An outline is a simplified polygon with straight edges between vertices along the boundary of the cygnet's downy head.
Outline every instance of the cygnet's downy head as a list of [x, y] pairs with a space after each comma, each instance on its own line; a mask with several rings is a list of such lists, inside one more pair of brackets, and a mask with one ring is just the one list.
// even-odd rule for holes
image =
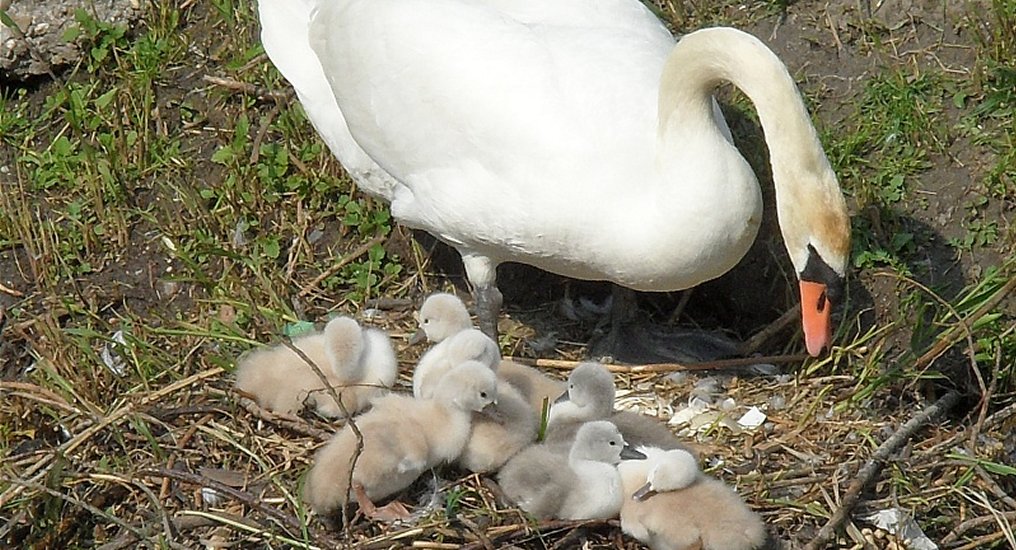
[[604, 366], [596, 363], [585, 363], [578, 366], [570, 375], [568, 380], [567, 391], [556, 400], [550, 412], [551, 422], [572, 421], [584, 421], [605, 419], [609, 417], [613, 411], [615, 388], [612, 376]]
[[501, 360], [500, 350], [495, 342], [479, 329], [470, 329], [461, 331], [450, 337], [444, 345], [444, 353], [449, 363], [456, 364], [468, 361], [477, 361], [491, 369], [496, 370]]
[[700, 473], [697, 462], [691, 454], [684, 450], [674, 449], [653, 458], [655, 463], [649, 471], [646, 484], [639, 488], [631, 497], [637, 501], [643, 501], [658, 493], [679, 490], [689, 486], [697, 479]]
[[425, 338], [431, 342], [440, 342], [461, 331], [472, 327], [472, 323], [469, 313], [461, 299], [454, 295], [446, 293], [436, 293], [426, 299], [419, 312], [420, 330], [411, 338], [411, 343], [418, 343]]
[[434, 397], [436, 399], [451, 403], [457, 408], [464, 411], [477, 412], [483, 411], [487, 406], [497, 402], [497, 381], [495, 373], [487, 366], [475, 361], [467, 361], [449, 370], [439, 381]]
[[570, 458], [581, 460], [591, 460], [616, 465], [623, 459], [645, 459], [646, 455], [638, 451], [626, 444], [623, 437], [617, 427], [612, 422], [600, 420], [585, 423], [578, 431], [570, 452]]

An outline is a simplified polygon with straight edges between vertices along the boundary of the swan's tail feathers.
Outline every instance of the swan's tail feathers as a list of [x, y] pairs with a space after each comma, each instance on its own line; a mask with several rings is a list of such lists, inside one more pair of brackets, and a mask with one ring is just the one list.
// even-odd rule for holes
[[324, 75], [316, 56], [311, 48], [308, 33], [308, 29], [314, 7], [314, 0], [259, 0], [258, 5], [260, 22], [262, 27], [261, 40], [267, 55], [282, 74], [300, 94], [309, 93], [315, 86], [326, 85]]
[[371, 194], [391, 201], [394, 195], [395, 181], [385, 172], [361, 149], [352, 136], [310, 39], [310, 25], [316, 14], [319, 0], [259, 0], [259, 15], [262, 28], [261, 37], [266, 54], [279, 71], [294, 88], [308, 118], [328, 147], [361, 189]]

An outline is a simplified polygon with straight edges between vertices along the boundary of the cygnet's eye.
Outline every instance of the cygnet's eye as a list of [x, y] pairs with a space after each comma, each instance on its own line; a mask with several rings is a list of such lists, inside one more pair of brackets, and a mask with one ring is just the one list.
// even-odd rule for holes
[[428, 325], [430, 323], [430, 319], [429, 318], [425, 318], [422, 322], [423, 325]]
[[481, 391], [480, 394], [481, 398], [485, 399], [489, 396], [487, 396], [487, 392], [483, 391]]
[[612, 440], [608, 443], [612, 446], [616, 446], [617, 442]]

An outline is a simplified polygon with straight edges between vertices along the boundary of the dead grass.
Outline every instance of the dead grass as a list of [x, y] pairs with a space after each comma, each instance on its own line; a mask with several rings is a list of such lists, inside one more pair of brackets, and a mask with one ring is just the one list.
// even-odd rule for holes
[[[330, 525], [309, 513], [298, 496], [310, 458], [336, 427], [311, 417], [277, 418], [230, 390], [234, 359], [245, 350], [341, 311], [388, 330], [401, 348], [414, 327], [411, 310], [425, 293], [461, 284], [461, 277], [389, 220], [385, 208], [358, 194], [316, 137], [258, 46], [252, 5], [216, 0], [208, 4], [185, 1], [149, 6], [144, 26], [133, 37], [99, 29], [93, 37], [110, 49], [104, 63], [67, 69], [58, 82], [0, 88], [0, 307], [0, 546], [29, 548], [237, 547], [478, 548], [640, 548], [612, 522], [535, 522], [500, 501], [488, 479], [445, 468], [406, 494], [420, 515], [412, 525], [388, 526], [355, 518], [348, 526]], [[855, 211], [856, 276], [831, 356], [787, 364], [775, 378], [712, 374], [715, 401], [732, 398], [734, 407], [690, 436], [712, 474], [734, 485], [779, 536], [795, 547], [809, 542], [842, 504], [848, 487], [879, 446], [913, 416], [952, 388], [964, 396], [952, 412], [929, 423], [893, 453], [830, 548], [895, 548], [898, 543], [863, 517], [894, 506], [907, 511], [942, 548], [1016, 548], [1012, 526], [1016, 518], [1016, 333], [1011, 291], [1016, 281], [1012, 217], [1011, 106], [1012, 34], [1000, 24], [1016, 13], [1011, 3], [998, 0], [941, 21], [891, 4], [869, 16], [853, 2], [760, 2], [747, 5], [700, 2], [661, 2], [663, 13], [680, 26], [725, 22], [746, 26], [774, 43], [803, 83]], [[565, 320], [559, 311], [561, 282], [541, 285], [510, 305], [501, 348], [509, 354], [569, 361], [582, 358], [594, 323]], [[704, 374], [617, 373], [622, 406], [668, 419], [702, 391]], [[719, 301], [734, 312], [699, 318], [747, 336], [762, 327], [741, 319], [746, 304]], [[773, 333], [763, 352], [800, 354], [799, 336], [785, 330]], [[765, 410], [768, 421], [756, 430], [732, 429], [733, 422], [751, 405]], [[761, 242], [767, 276], [778, 272], [779, 243]], [[400, 349], [403, 391], [418, 349]], [[778, 300], [756, 317], [772, 322], [791, 304]], [[760, 143], [747, 129], [741, 143]]]

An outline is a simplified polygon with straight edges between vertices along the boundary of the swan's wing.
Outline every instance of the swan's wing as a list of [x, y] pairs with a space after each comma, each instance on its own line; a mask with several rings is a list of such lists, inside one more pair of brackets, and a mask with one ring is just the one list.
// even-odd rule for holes
[[[498, 243], [533, 243], [535, 234], [512, 235], [514, 230], [560, 235], [560, 207], [574, 204], [576, 192], [590, 178], [611, 178], [625, 182], [639, 179], [653, 164], [656, 133], [656, 101], [660, 71], [674, 41], [657, 20], [642, 15], [616, 17], [624, 23], [605, 27], [610, 11], [587, 23], [571, 24], [568, 16], [579, 16], [590, 6], [575, 1], [559, 4], [557, 11], [541, 14], [537, 2], [513, 2], [462, 0], [345, 0], [322, 5], [311, 23], [311, 42], [357, 143], [387, 171], [408, 187], [393, 200], [393, 213], [411, 225], [430, 230], [451, 241], [462, 235]], [[609, 194], [589, 197], [589, 204], [601, 203], [624, 193], [616, 185], [589, 186], [592, 192]], [[504, 220], [504, 212], [547, 219]], [[470, 211], [460, 214], [439, 206], [459, 203]], [[533, 195], [549, 206], [531, 213]], [[482, 227], [474, 226], [476, 218], [486, 220]]]
[[282, 74], [293, 86], [310, 121], [325, 143], [355, 181], [367, 192], [391, 200], [394, 192], [395, 181], [387, 174], [363, 151], [350, 134], [346, 123], [324, 75], [321, 65], [311, 49], [308, 37], [308, 25], [317, 0], [259, 0], [258, 5], [262, 28], [261, 39], [267, 55]]

